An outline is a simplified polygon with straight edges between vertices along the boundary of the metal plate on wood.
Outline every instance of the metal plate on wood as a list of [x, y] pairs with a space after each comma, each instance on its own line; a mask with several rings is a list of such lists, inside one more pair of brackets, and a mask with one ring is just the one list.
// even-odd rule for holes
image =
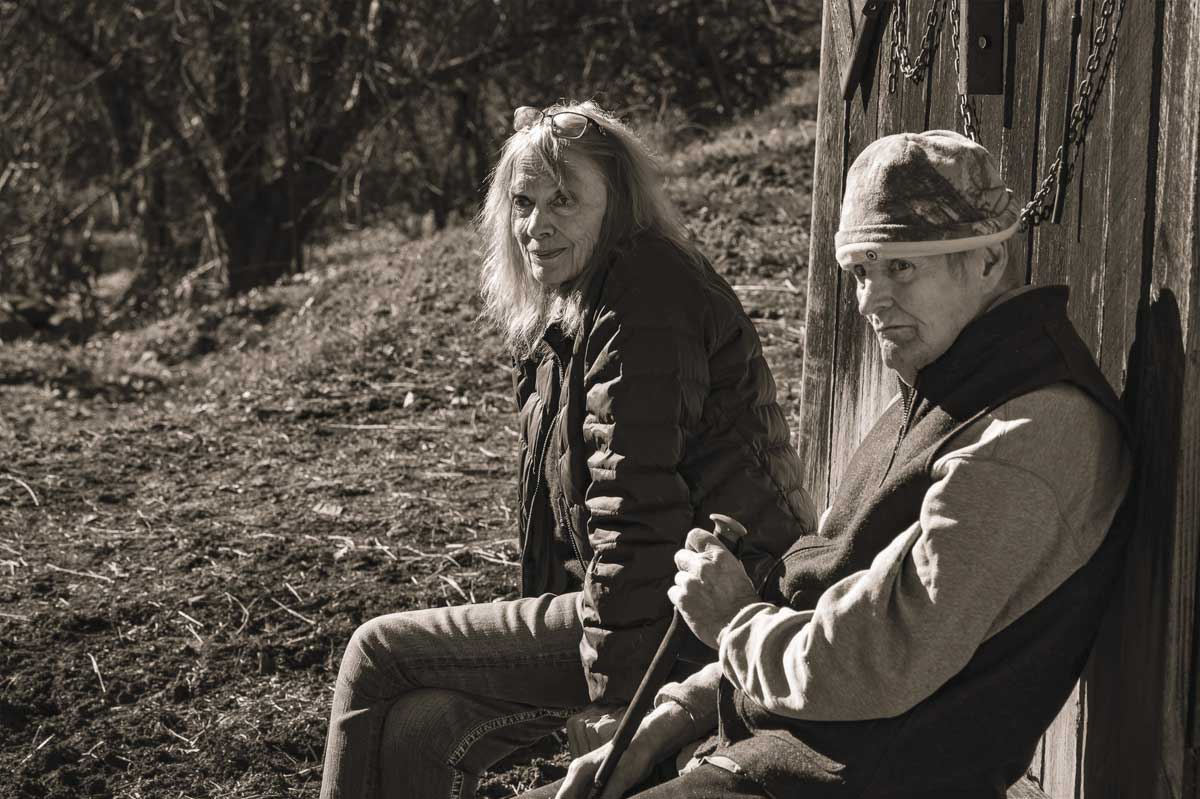
[[959, 78], [959, 93], [985, 95], [1002, 94], [1004, 85], [1004, 55], [1006, 47], [1006, 39], [1004, 35], [1005, 0], [953, 0], [960, 3], [960, 17], [962, 21], [962, 29], [959, 43], [959, 59], [966, 66]]

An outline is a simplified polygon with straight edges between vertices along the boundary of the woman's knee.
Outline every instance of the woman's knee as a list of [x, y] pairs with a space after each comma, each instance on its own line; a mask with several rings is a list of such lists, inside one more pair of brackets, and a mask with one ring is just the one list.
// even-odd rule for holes
[[383, 731], [382, 744], [384, 753], [401, 753], [446, 762], [461, 733], [454, 721], [461, 715], [459, 707], [463, 700], [463, 695], [453, 691], [423, 688], [410, 691], [396, 701], [388, 712]]
[[395, 696], [397, 689], [404, 690], [413, 687], [407, 677], [404, 667], [405, 654], [410, 648], [406, 640], [411, 638], [411, 621], [405, 618], [406, 614], [400, 613], [375, 617], [360, 625], [353, 633], [343, 654], [338, 677], [339, 681], [360, 691], [373, 694], [380, 698]]
[[473, 786], [478, 774], [459, 767], [453, 752], [462, 737], [461, 721], [465, 696], [456, 692], [436, 689], [416, 689], [405, 694], [394, 703], [388, 713], [384, 724], [379, 755], [379, 768], [383, 795], [412, 795], [459, 796], [464, 787]]

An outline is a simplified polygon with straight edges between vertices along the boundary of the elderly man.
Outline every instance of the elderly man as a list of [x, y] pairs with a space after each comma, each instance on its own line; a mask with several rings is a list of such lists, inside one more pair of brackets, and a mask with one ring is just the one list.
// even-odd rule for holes
[[[1066, 315], [1066, 287], [1026, 288], [1016, 233], [1019, 207], [985, 149], [952, 131], [883, 137], [865, 149], [848, 172], [837, 245], [838, 266], [856, 283], [858, 306], [877, 336], [884, 362], [899, 375], [900, 392], [857, 449], [816, 534], [797, 541], [758, 588], [711, 533], [693, 529], [675, 560], [679, 570], [670, 596], [697, 637], [718, 651], [718, 660], [685, 681], [662, 689], [603, 795], [620, 797], [679, 747], [720, 727], [680, 776], [635, 794], [640, 797], [905, 797], [931, 799], [999, 798], [1027, 769], [1039, 736], [1064, 702], [1083, 667], [1120, 562], [1124, 537], [1114, 520], [1130, 480], [1131, 464], [1119, 403]], [[584, 798], [607, 745], [573, 762], [564, 783], [541, 794]]]

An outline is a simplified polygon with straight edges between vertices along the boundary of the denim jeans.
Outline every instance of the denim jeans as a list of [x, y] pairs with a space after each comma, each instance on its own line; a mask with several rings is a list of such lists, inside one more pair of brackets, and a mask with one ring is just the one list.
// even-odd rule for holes
[[559, 729], [567, 717], [588, 704], [589, 697], [579, 653], [582, 630], [577, 611], [578, 593], [405, 612], [377, 617], [357, 628], [344, 653], [336, 684], [326, 746], [321, 799], [459, 799], [473, 796], [479, 773], [509, 753]]
[[[770, 795], [762, 788], [747, 777], [708, 764], [699, 766], [686, 774], [658, 784], [652, 784], [649, 780], [625, 792], [625, 797], [640, 799], [770, 799]], [[523, 794], [517, 799], [553, 799], [563, 780], [554, 783]]]

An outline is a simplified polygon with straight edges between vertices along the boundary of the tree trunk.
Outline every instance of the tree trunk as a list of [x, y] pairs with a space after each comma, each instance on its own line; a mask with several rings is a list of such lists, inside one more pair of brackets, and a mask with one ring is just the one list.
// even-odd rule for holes
[[303, 248], [308, 231], [304, 225], [293, 231], [289, 218], [286, 188], [281, 181], [276, 181], [235, 204], [218, 222], [218, 228], [227, 252], [228, 291], [231, 296], [240, 295], [253, 288], [272, 284], [291, 272], [297, 256], [296, 248]]

